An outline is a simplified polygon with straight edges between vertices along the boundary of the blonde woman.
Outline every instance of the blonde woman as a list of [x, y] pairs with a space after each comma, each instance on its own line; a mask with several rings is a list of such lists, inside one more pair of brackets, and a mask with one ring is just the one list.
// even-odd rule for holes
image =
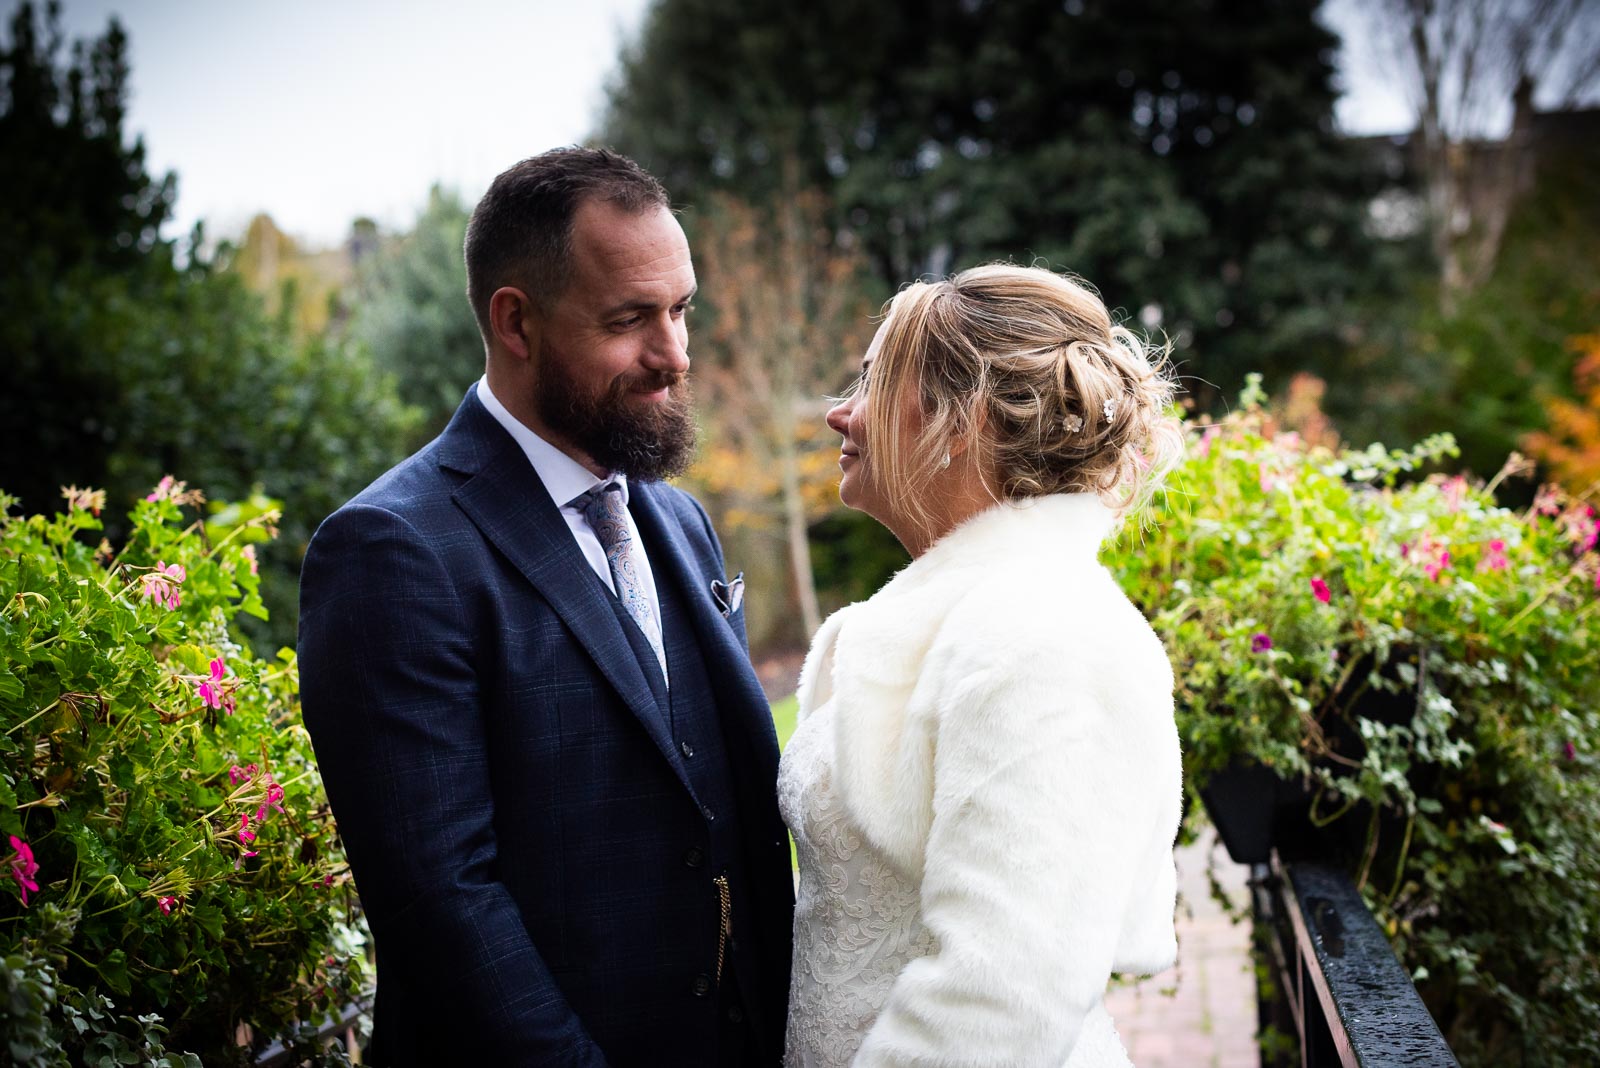
[[972, 1066], [1106, 1068], [1130, 1063], [1101, 1000], [1111, 972], [1155, 973], [1175, 960], [1173, 843], [1181, 811], [1180, 753], [1173, 717], [1171, 669], [1158, 638], [1097, 561], [1097, 551], [1124, 513], [1146, 499], [1181, 447], [1169, 379], [1136, 337], [1114, 324], [1101, 300], [1082, 284], [1041, 269], [994, 264], [900, 292], [866, 354], [857, 388], [826, 416], [841, 437], [842, 501], [884, 523], [914, 560], [871, 599], [836, 612], [819, 630], [800, 677], [800, 723], [781, 763], [780, 806], [797, 842], [801, 870], [785, 1063], [798, 1066]]

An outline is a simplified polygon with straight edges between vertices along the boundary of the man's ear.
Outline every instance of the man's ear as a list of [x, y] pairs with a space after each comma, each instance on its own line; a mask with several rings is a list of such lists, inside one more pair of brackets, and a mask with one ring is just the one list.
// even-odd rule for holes
[[516, 359], [527, 361], [538, 349], [542, 319], [532, 302], [523, 291], [514, 287], [506, 286], [498, 289], [491, 296], [489, 307], [489, 322], [494, 340], [500, 348]]

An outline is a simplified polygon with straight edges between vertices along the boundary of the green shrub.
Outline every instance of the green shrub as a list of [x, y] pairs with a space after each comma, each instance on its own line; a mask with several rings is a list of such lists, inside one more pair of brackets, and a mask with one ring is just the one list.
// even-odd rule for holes
[[1496, 506], [1491, 486], [1422, 471], [1454, 450], [1447, 435], [1403, 453], [1379, 447], [1341, 454], [1282, 431], [1250, 395], [1240, 413], [1193, 434], [1190, 454], [1148, 529], [1123, 537], [1105, 558], [1165, 640], [1176, 672], [1179, 715], [1190, 787], [1239, 757], [1309, 783], [1317, 816], [1417, 984], [1463, 1064], [1542, 1065], [1600, 1062], [1600, 778], [1595, 743], [1600, 734], [1600, 594], [1596, 512], [1587, 504], [1545, 490], [1526, 515]]
[[248, 1063], [251, 1051], [239, 1044], [242, 1025], [261, 1045], [354, 1000], [366, 980], [365, 942], [348, 873], [299, 714], [295, 658], [289, 649], [263, 661], [229, 631], [239, 612], [261, 616], [256, 550], [273, 532], [277, 511], [247, 506], [213, 510], [213, 523], [193, 518], [200, 496], [168, 478], [129, 517], [130, 536], [118, 550], [98, 537], [104, 493], [67, 489], [68, 511], [53, 517], [10, 515], [14, 501], [0, 494], [0, 837], [0, 982], [8, 995], [0, 1009], [0, 1038], [20, 1064], [113, 1063]]

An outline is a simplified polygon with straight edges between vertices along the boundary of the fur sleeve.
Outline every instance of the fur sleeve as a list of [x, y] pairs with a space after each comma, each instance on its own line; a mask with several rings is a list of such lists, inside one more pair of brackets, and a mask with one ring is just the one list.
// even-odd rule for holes
[[998, 657], [990, 645], [986, 656], [944, 656], [933, 765], [933, 810], [924, 859], [922, 915], [940, 948], [904, 968], [854, 1063], [865, 1068], [916, 1066], [1059, 1066], [1066, 1061], [1103, 996], [1141, 857], [1159, 822], [1161, 790], [1141, 764], [1138, 716], [1125, 717], [1121, 692], [1106, 692], [1099, 672], [1070, 650], [1015, 647]]

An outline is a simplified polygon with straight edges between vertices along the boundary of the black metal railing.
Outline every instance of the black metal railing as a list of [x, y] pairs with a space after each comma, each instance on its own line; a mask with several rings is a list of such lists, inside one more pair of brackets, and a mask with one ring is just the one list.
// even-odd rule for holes
[[[1252, 901], [1258, 949], [1272, 965], [1277, 996], [1261, 998], [1261, 1024], [1298, 1037], [1301, 1068], [1377, 1068], [1384, 1065], [1411, 1068], [1458, 1068], [1457, 1061], [1409, 977], [1350, 879], [1341, 871], [1311, 862], [1281, 862], [1274, 853], [1271, 864], [1252, 864]], [[1293, 1059], [1273, 1059], [1264, 1053], [1263, 1065], [1294, 1064]]]
[[[346, 1006], [339, 1014], [329, 1017], [308, 1041], [326, 1047], [336, 1042], [343, 1045], [347, 1055], [358, 1056], [357, 1025], [361, 1018], [370, 1015], [372, 1004], [371, 992], [360, 1001]], [[255, 1068], [292, 1068], [294, 1058], [281, 1042], [275, 1041], [255, 1057]]]

